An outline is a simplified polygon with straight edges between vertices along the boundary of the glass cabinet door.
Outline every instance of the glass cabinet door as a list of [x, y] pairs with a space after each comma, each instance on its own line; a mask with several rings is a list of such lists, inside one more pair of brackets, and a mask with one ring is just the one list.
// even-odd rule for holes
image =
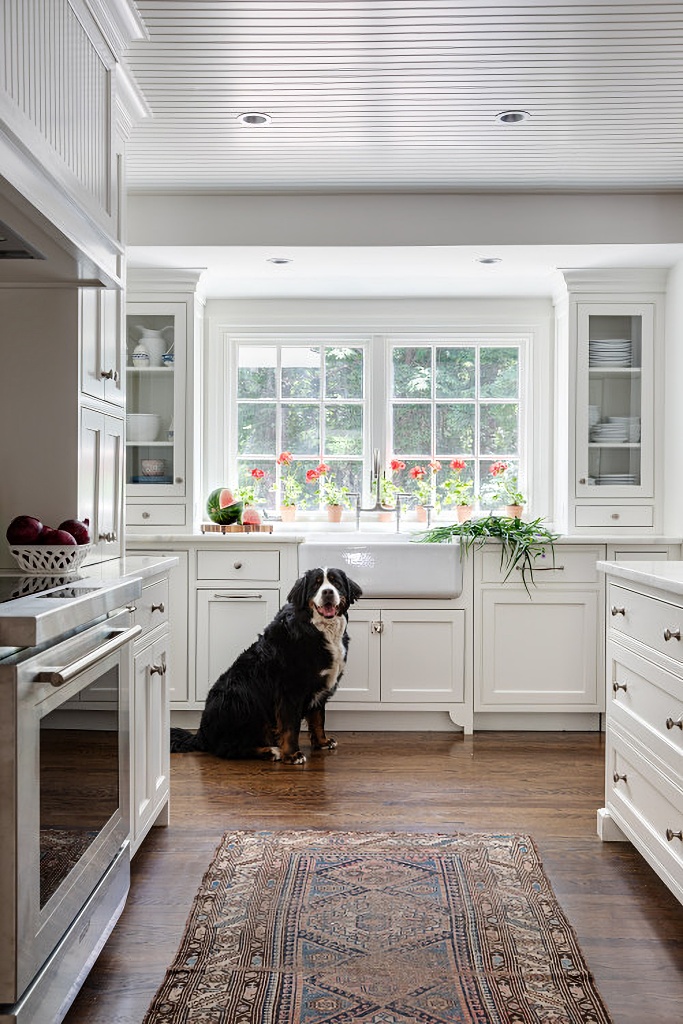
[[126, 484], [128, 492], [144, 496], [183, 495], [185, 491], [184, 476], [184, 414], [185, 305], [179, 304], [130, 303], [126, 317]]
[[652, 412], [653, 308], [648, 305], [587, 305], [578, 308], [577, 479], [577, 495], [598, 497], [652, 495], [653, 472], [651, 452]]

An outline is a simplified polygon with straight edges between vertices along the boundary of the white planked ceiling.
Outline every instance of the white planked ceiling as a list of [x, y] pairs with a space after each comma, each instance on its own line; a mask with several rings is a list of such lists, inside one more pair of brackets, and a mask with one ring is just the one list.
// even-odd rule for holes
[[[252, 192], [601, 190], [664, 191], [683, 189], [683, 3], [526, 1], [403, 0], [136, 0], [150, 39], [133, 44], [127, 60], [153, 115], [134, 129], [128, 150], [128, 184], [132, 191], [209, 191]], [[271, 115], [271, 124], [257, 128], [240, 125], [238, 116], [251, 110]], [[530, 119], [515, 125], [500, 124], [494, 115], [509, 109], [526, 110]]]

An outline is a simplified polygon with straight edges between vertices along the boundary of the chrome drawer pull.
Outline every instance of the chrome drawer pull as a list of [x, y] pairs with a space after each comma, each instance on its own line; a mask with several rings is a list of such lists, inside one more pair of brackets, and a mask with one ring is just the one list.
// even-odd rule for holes
[[[534, 563], [533, 568], [533, 573], [548, 571], [548, 572], [557, 571], [562, 571], [566, 570], [564, 565], [541, 566], [536, 566]], [[525, 571], [522, 566], [515, 566], [516, 570], [521, 572]]]
[[627, 782], [627, 774], [619, 774], [616, 770], [613, 774], [613, 781], [615, 784], [621, 781]]
[[262, 593], [249, 593], [236, 593], [228, 594], [214, 593], [213, 597], [218, 600], [233, 601], [256, 600], [262, 600]]
[[666, 828], [666, 838], [669, 842], [676, 838], [683, 842], [683, 830], [679, 830], [675, 832], [670, 828]]
[[612, 688], [615, 694], [620, 690], [627, 691], [627, 683], [619, 683], [615, 680], [612, 685]]
[[674, 720], [674, 719], [670, 717], [666, 719], [666, 728], [669, 730], [674, 729], [672, 728], [677, 727], [683, 731], [683, 715], [678, 720]]
[[123, 630], [114, 629], [109, 637], [94, 650], [60, 669], [49, 669], [36, 674], [34, 681], [49, 683], [56, 687], [66, 684], [78, 675], [89, 669], [105, 658], [142, 634], [142, 628], [139, 624]]
[[674, 630], [673, 631], [668, 628], [664, 630], [663, 636], [665, 641], [673, 639], [680, 641], [681, 637], [681, 633], [680, 629]]
[[153, 604], [151, 607], [151, 612], [159, 611], [160, 613], [164, 613], [165, 609], [163, 602], [158, 603], [160, 604]]
[[614, 616], [620, 615], [625, 616], [625, 607], [620, 607], [613, 605], [611, 608], [611, 615]]

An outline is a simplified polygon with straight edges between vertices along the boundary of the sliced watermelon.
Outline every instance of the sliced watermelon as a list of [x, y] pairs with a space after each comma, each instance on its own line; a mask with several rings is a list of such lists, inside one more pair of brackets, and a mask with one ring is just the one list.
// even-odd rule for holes
[[220, 497], [225, 488], [217, 488], [208, 496], [206, 509], [209, 519], [213, 522], [222, 525], [228, 525], [232, 523], [240, 523], [243, 509], [243, 502], [235, 502], [225, 507], [220, 507]]

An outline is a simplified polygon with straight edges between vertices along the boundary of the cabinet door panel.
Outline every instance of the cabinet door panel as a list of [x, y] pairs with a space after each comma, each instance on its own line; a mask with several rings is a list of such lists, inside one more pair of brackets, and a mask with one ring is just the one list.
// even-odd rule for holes
[[407, 610], [383, 612], [381, 692], [383, 702], [413, 702], [430, 703], [462, 701], [464, 680], [464, 611], [427, 610]]
[[534, 590], [532, 600], [526, 593], [518, 591], [489, 590], [482, 593], [479, 635], [481, 676], [474, 710], [601, 710], [604, 702], [598, 686], [598, 647], [599, 591], [577, 591], [558, 594]]
[[203, 701], [214, 682], [234, 661], [240, 653], [253, 643], [259, 634], [275, 615], [279, 607], [279, 590], [217, 590], [213, 589], [197, 591], [196, 700]]
[[[381, 612], [377, 609], [358, 609], [354, 607], [351, 612], [348, 630], [350, 641], [346, 668], [338, 689], [333, 699], [334, 705], [345, 702], [372, 702], [380, 700], [380, 662], [381, 636], [377, 629], [381, 627]], [[378, 625], [373, 628], [374, 622]]]
[[136, 850], [168, 796], [170, 755], [168, 739], [170, 725], [168, 668], [170, 661], [167, 636], [157, 641], [136, 655], [134, 661], [134, 683], [131, 703], [132, 739], [131, 803], [132, 813], [132, 854]]

